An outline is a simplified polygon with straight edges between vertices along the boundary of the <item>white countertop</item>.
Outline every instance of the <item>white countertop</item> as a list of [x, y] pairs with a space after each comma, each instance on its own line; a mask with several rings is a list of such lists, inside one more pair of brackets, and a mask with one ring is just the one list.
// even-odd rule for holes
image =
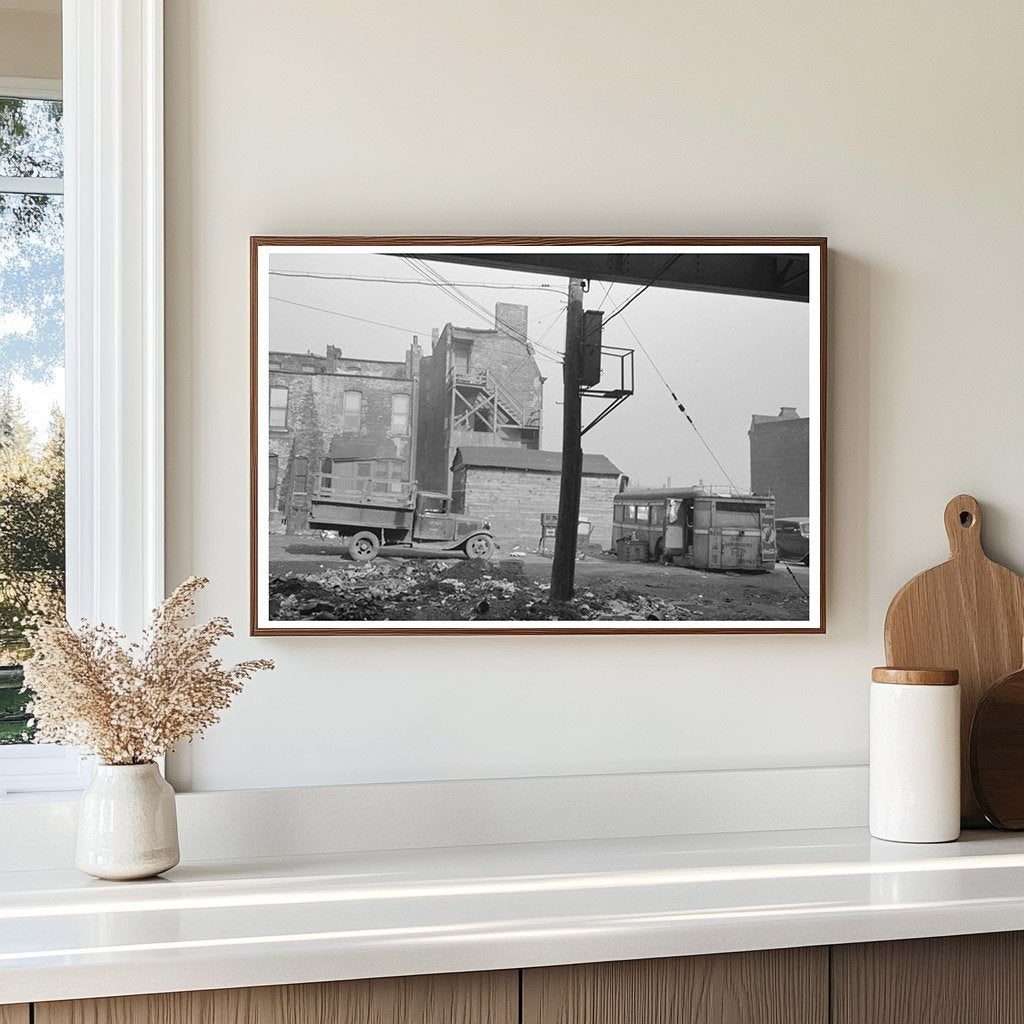
[[543, 965], [1024, 929], [1024, 836], [992, 832], [966, 833], [959, 843], [915, 847], [878, 842], [858, 828], [540, 843], [182, 864], [158, 880], [107, 884], [67, 870], [0, 872], [0, 1003]]

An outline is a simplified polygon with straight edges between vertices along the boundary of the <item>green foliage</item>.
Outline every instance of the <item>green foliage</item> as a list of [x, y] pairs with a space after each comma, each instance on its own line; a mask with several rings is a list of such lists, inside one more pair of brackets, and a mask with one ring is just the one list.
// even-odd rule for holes
[[63, 601], [65, 569], [65, 545], [64, 424], [62, 415], [54, 411], [49, 436], [41, 446], [35, 445], [18, 400], [7, 393], [0, 401], [0, 655], [7, 662], [22, 660], [30, 648], [25, 619], [35, 610]]

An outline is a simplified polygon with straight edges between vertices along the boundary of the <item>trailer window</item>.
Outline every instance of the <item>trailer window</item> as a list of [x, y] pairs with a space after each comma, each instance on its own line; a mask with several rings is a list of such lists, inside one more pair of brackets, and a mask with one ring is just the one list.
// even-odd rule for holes
[[650, 514], [650, 506], [646, 505], [639, 505], [636, 510], [636, 518], [638, 523], [643, 523], [645, 524], [649, 522]]
[[658, 504], [651, 507], [651, 524], [658, 526], [663, 525], [665, 520], [665, 506], [662, 504]]
[[636, 517], [637, 509], [636, 505], [624, 505], [624, 516], [623, 521], [627, 523], [636, 523]]
[[615, 504], [613, 510], [613, 516], [614, 522], [619, 522], [620, 524], [623, 520], [623, 508], [622, 504]]

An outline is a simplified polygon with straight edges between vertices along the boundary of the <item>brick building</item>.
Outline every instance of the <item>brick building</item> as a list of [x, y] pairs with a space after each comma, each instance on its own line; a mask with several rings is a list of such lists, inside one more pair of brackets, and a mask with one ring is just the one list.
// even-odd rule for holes
[[416, 478], [415, 447], [417, 385], [421, 352], [415, 336], [403, 362], [345, 358], [339, 348], [328, 344], [325, 356], [271, 351], [269, 358], [269, 488], [271, 529], [299, 532], [307, 527], [310, 494], [326, 473], [322, 483], [349, 490], [391, 491]]
[[486, 329], [456, 327], [449, 323], [432, 338], [431, 352], [422, 357], [416, 464], [420, 488], [449, 493], [452, 484], [451, 467], [456, 449], [462, 446], [531, 449], [540, 449], [544, 379], [535, 360], [532, 346], [527, 339], [528, 306], [498, 302], [495, 307], [495, 327]]
[[415, 335], [403, 361], [351, 359], [334, 345], [327, 345], [325, 355], [272, 351], [269, 355], [269, 501], [271, 530], [293, 533], [307, 529], [310, 495], [319, 487], [362, 493], [398, 492], [413, 481], [422, 489], [450, 493], [452, 457], [459, 445], [537, 450], [540, 446], [543, 380], [527, 337], [528, 309], [525, 305], [496, 303], [494, 328], [477, 329], [456, 327], [449, 323], [433, 333], [430, 353], [424, 354]]
[[[561, 452], [480, 446], [460, 446], [456, 451], [452, 466], [452, 494], [454, 511], [483, 518], [490, 522], [497, 542], [505, 554], [516, 547], [528, 551], [536, 551], [541, 535], [541, 513], [558, 513], [561, 460]], [[613, 497], [619, 492], [622, 473], [606, 456], [585, 454], [583, 464], [580, 516], [593, 524], [591, 543], [605, 549], [611, 548]]]
[[777, 416], [753, 414], [749, 431], [750, 447], [751, 489], [753, 494], [771, 494], [775, 496], [775, 512], [777, 517], [809, 516], [810, 506], [809, 475], [809, 419], [798, 415], [794, 407], [782, 407]]

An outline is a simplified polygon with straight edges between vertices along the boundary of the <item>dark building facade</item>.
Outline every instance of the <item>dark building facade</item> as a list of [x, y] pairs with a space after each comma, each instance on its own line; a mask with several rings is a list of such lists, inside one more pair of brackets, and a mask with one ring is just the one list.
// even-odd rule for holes
[[809, 472], [809, 419], [798, 415], [794, 407], [783, 407], [777, 416], [753, 414], [749, 431], [750, 449], [751, 490], [753, 494], [771, 494], [775, 496], [775, 513], [777, 517], [807, 517], [810, 509]]
[[415, 337], [403, 362], [345, 358], [337, 347], [328, 344], [325, 356], [279, 352], [269, 353], [269, 493], [271, 529], [299, 532], [307, 527], [310, 494], [321, 487], [368, 493], [399, 490], [416, 478], [415, 441], [420, 350]]
[[493, 329], [461, 328], [448, 323], [432, 340], [431, 353], [422, 357], [416, 464], [419, 485], [422, 489], [451, 493], [451, 467], [455, 451], [459, 446], [540, 449], [544, 379], [535, 360], [533, 348], [527, 339], [528, 309], [525, 305], [496, 303]]
[[[453, 462], [452, 510], [482, 518], [490, 523], [496, 540], [504, 554], [515, 550], [536, 551], [541, 538], [542, 514], [557, 514], [561, 477], [561, 452], [466, 445], [457, 449]], [[619, 492], [622, 479], [621, 471], [604, 455], [584, 454], [579, 516], [592, 524], [590, 543], [604, 550], [612, 546], [613, 497]]]

